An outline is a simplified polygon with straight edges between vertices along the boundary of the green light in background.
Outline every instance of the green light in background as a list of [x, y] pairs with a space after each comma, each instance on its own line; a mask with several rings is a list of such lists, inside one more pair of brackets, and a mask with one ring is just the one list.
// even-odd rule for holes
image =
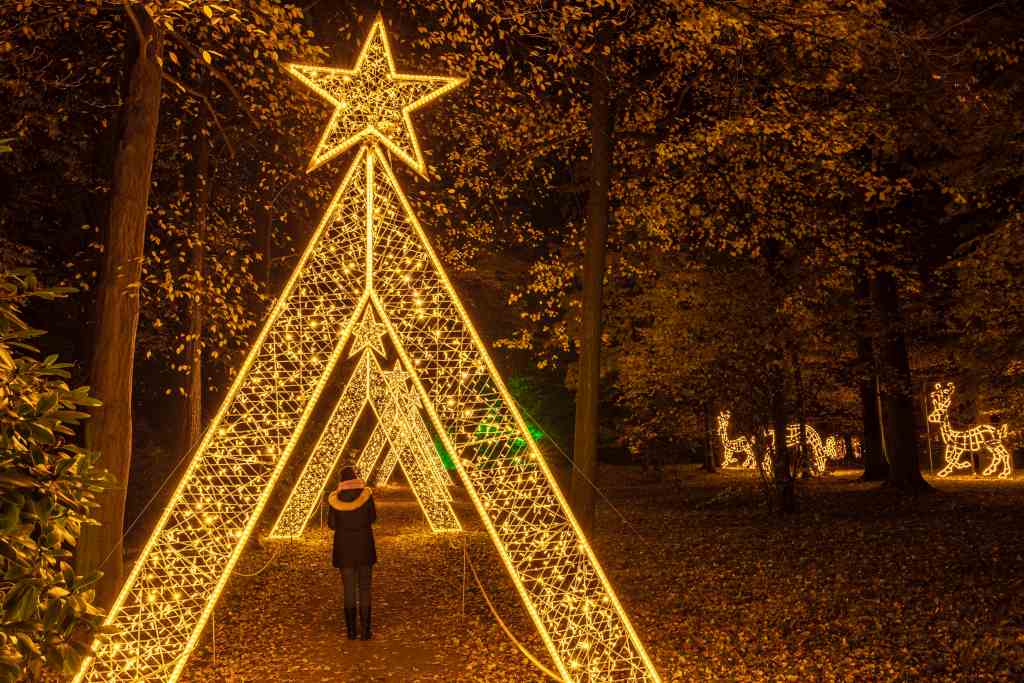
[[[447, 470], [454, 470], [455, 466], [452, 458], [439, 438], [435, 437], [434, 442], [435, 449]], [[498, 431], [497, 427], [491, 424], [485, 422], [481, 422], [473, 434], [479, 438], [488, 434], [492, 434]], [[527, 421], [527, 426], [531, 439], [536, 443], [545, 437], [545, 432], [536, 425]], [[511, 455], [519, 454], [526, 446], [526, 440], [518, 436], [511, 441]]]

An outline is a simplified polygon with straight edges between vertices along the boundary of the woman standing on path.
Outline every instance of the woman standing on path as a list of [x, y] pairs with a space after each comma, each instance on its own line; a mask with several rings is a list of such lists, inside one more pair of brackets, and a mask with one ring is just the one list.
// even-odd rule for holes
[[360, 636], [362, 640], [371, 640], [371, 591], [372, 567], [377, 561], [372, 525], [376, 519], [376, 511], [371, 489], [357, 476], [353, 468], [346, 466], [341, 470], [341, 480], [335, 491], [328, 496], [329, 511], [328, 518], [329, 527], [334, 530], [332, 555], [333, 565], [341, 571], [344, 591], [344, 609], [348, 640], [357, 638], [356, 614], [357, 610], [356, 596], [358, 585], [359, 613], [362, 629]]

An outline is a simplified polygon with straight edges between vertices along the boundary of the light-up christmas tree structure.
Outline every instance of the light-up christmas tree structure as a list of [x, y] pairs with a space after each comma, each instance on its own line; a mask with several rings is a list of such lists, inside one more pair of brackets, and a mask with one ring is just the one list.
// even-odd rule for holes
[[[326, 99], [335, 109], [310, 163], [310, 171], [355, 145], [359, 150], [295, 270], [116, 601], [107, 621], [120, 629], [83, 667], [76, 681], [177, 681], [330, 375], [352, 336], [359, 336], [363, 357], [357, 366], [385, 380], [366, 382], [370, 402], [396, 417], [390, 431], [400, 433], [397, 422], [414, 426], [410, 405], [425, 413], [441, 440], [561, 676], [568, 681], [655, 681], [660, 680], [593, 554], [399, 186], [385, 152], [423, 173], [424, 165], [409, 114], [459, 84], [459, 78], [397, 75], [381, 20], [376, 21], [353, 69], [290, 65], [290, 72]], [[385, 372], [365, 346], [373, 346], [373, 324], [382, 325], [397, 352], [399, 367]], [[416, 448], [408, 429], [400, 445]], [[320, 492], [312, 474], [309, 490]], [[333, 429], [347, 432], [342, 418]], [[386, 433], [390, 418], [379, 416]]]
[[[436, 532], [461, 530], [460, 525], [450, 505], [451, 495], [447, 489], [450, 482], [420, 414], [418, 397], [410, 391], [406, 383], [410, 373], [400, 369], [384, 372], [370, 351], [364, 351], [350, 377], [328, 423], [289, 496], [270, 533], [270, 538], [286, 538], [300, 535], [320, 502], [329, 476], [346, 450], [359, 417], [365, 408], [371, 408], [377, 420], [377, 425], [355, 466], [360, 476], [368, 479], [385, 445], [390, 447], [381, 467], [380, 481], [386, 482], [395, 466], [399, 464], [431, 527]], [[353, 351], [359, 351], [363, 345], [357, 333]], [[373, 348], [383, 356], [383, 346]]]

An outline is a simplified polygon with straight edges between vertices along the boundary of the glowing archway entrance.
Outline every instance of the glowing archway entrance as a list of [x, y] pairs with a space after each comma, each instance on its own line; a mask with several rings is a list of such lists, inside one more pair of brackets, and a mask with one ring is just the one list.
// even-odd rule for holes
[[[419, 397], [411, 392], [406, 382], [410, 374], [400, 368], [390, 371], [383, 371], [372, 353], [364, 349], [330, 418], [270, 532], [270, 539], [288, 538], [300, 536], [321, 500], [328, 478], [337, 465], [352, 435], [360, 414], [369, 406], [378, 421], [355, 468], [366, 479], [385, 446], [391, 447], [385, 459], [385, 481], [396, 464], [400, 464], [408, 482], [432, 530], [436, 532], [462, 530], [450, 504], [452, 499], [447, 485], [450, 481], [423, 423], [419, 410]], [[362, 343], [358, 336], [353, 351], [358, 352]]]
[[[289, 71], [331, 102], [335, 110], [311, 162], [311, 170], [357, 143], [360, 149], [175, 492], [106, 619], [120, 630], [84, 664], [75, 681], [177, 681], [342, 350], [359, 328], [360, 313], [371, 306], [395, 346], [411, 387], [442, 441], [561, 676], [568, 681], [656, 681], [660, 679], [573, 516], [399, 186], [379, 144], [422, 174], [424, 165], [408, 114], [459, 84], [458, 78], [397, 75], [381, 20], [376, 21], [353, 70], [291, 65]], [[382, 382], [374, 391], [385, 393], [399, 390]]]

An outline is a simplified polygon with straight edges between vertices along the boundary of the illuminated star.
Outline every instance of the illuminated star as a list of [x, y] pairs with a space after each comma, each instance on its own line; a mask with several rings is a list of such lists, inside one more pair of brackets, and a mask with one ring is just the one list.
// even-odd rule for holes
[[413, 387], [406, 390], [403, 395], [403, 400], [408, 404], [410, 404], [418, 408], [423, 406], [422, 400], [419, 394], [414, 387]]
[[352, 70], [295, 64], [285, 65], [289, 72], [318, 93], [335, 108], [306, 171], [311, 171], [363, 140], [375, 138], [422, 175], [425, 171], [425, 165], [409, 114], [458, 86], [464, 79], [452, 77], [398, 74], [382, 21], [379, 17], [374, 23]]
[[405, 394], [408, 390], [406, 381], [410, 378], [411, 374], [400, 366], [396, 364], [394, 369], [386, 371], [381, 371], [388, 386], [394, 391], [400, 391]]
[[374, 351], [382, 357], [386, 355], [382, 339], [387, 333], [386, 325], [375, 320], [371, 312], [367, 310], [366, 314], [354, 325], [352, 332], [354, 341], [349, 353], [350, 358], [368, 347]]

